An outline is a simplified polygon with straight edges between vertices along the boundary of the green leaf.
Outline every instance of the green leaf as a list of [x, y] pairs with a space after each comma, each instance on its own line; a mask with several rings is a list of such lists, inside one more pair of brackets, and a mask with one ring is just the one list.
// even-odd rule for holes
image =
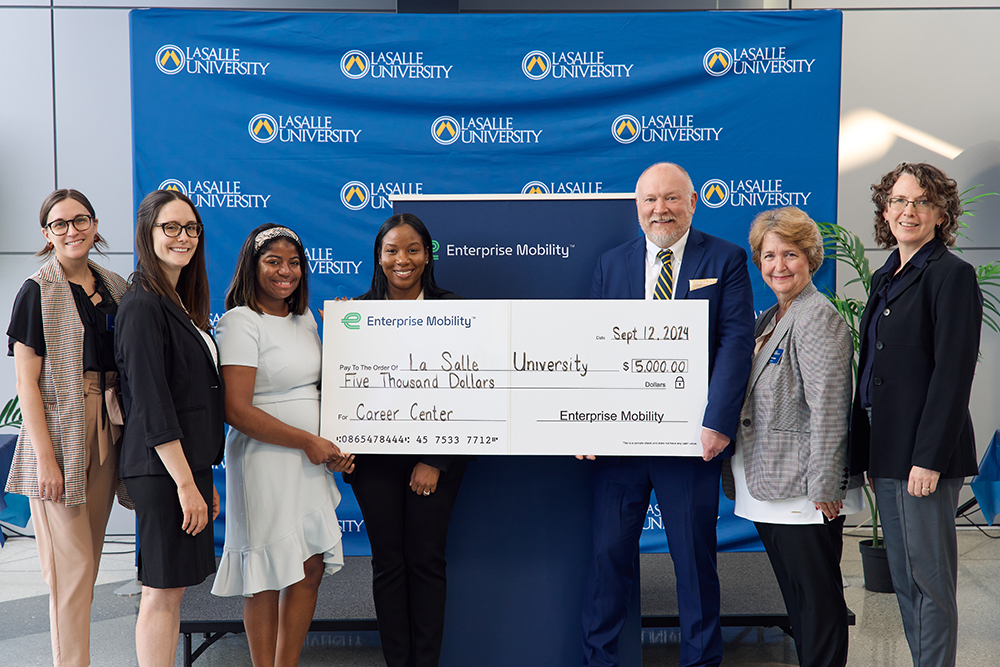
[[18, 405], [18, 397], [16, 396], [7, 402], [0, 413], [0, 428], [7, 427], [13, 427], [20, 428], [22, 421], [21, 411]]

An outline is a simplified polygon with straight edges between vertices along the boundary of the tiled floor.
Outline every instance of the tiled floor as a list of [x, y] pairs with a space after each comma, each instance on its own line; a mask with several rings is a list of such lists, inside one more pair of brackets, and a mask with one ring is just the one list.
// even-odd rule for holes
[[[12, 538], [0, 552], [0, 664], [22, 667], [51, 665], [47, 620], [47, 590], [41, 578], [33, 539]], [[973, 529], [959, 530], [959, 600], [961, 629], [958, 664], [962, 667], [995, 667], [1000, 650], [1000, 538], [1000, 530], [989, 529], [990, 538]], [[848, 605], [857, 615], [857, 625], [851, 628], [850, 667], [904, 667], [911, 664], [894, 595], [865, 592], [857, 543], [864, 535], [846, 533], [843, 570], [848, 586], [846, 593]], [[122, 599], [114, 596], [114, 590], [134, 577], [132, 545], [108, 544], [106, 552], [125, 552], [104, 556], [93, 613], [92, 648], [96, 667], [132, 667], [136, 664], [133, 643], [134, 618], [139, 598]], [[310, 635], [300, 663], [305, 666], [382, 667], [376, 632], [364, 633], [326, 633]], [[728, 628], [723, 630], [726, 643], [724, 665], [769, 666], [797, 664], [793, 642], [774, 628]], [[236, 667], [250, 664], [245, 635], [227, 635], [195, 662], [196, 667]], [[671, 667], [677, 664], [678, 652], [672, 632], [650, 629], [644, 633], [643, 663], [645, 667]]]

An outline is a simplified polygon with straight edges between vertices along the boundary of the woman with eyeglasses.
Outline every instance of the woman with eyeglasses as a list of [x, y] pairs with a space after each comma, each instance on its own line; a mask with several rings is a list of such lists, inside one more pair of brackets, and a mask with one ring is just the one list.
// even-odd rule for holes
[[121, 277], [89, 260], [89, 253], [107, 246], [97, 230], [99, 221], [88, 198], [74, 189], [61, 189], [51, 193], [42, 203], [39, 219], [46, 246], [36, 254], [49, 260], [25, 282], [16, 298], [8, 331], [8, 355], [14, 357], [18, 395], [23, 419], [6, 491], [28, 496], [43, 576], [50, 589], [50, 629], [53, 665], [90, 665], [89, 639], [90, 609], [108, 520], [118, 482], [120, 429], [112, 424], [104, 391], [116, 392], [118, 382], [113, 343], [113, 322], [126, 285]]
[[955, 244], [962, 208], [956, 182], [929, 164], [903, 163], [872, 186], [875, 209], [875, 240], [881, 248], [896, 248], [871, 280], [870, 296], [859, 326], [861, 341], [859, 374], [851, 421], [851, 460], [853, 472], [866, 470], [878, 502], [891, 575], [914, 665], [944, 667], [956, 664], [958, 617], [956, 596], [957, 556], [955, 516], [964, 477], [977, 474], [976, 452], [969, 403], [978, 353], [982, 315], [982, 300], [975, 269], [948, 249]]
[[190, 200], [178, 191], [158, 190], [148, 195], [138, 207], [135, 237], [137, 266], [119, 310], [115, 336], [116, 356], [121, 373], [126, 419], [119, 471], [137, 508], [138, 576], [143, 585], [135, 633], [139, 667], [173, 666], [179, 632], [180, 606], [185, 587], [200, 584], [216, 568], [212, 522], [219, 512], [219, 498], [213, 484], [212, 466], [221, 462], [224, 442], [223, 395], [216, 344], [209, 331], [209, 294], [201, 218]]

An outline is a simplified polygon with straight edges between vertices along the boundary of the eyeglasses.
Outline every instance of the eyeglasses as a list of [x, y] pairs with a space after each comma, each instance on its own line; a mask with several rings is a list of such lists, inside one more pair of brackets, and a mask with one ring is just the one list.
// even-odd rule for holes
[[54, 236], [63, 236], [68, 233], [70, 224], [78, 231], [82, 232], [88, 230], [91, 226], [94, 220], [92, 216], [83, 214], [77, 216], [71, 221], [59, 219], [52, 221], [45, 225]]
[[912, 204], [916, 212], [921, 213], [926, 213], [932, 211], [937, 205], [927, 200], [919, 200], [913, 201], [899, 197], [888, 199], [888, 205], [890, 209], [897, 211], [905, 211], [908, 204]]
[[169, 223], [153, 223], [153, 227], [160, 227], [165, 235], [172, 238], [179, 237], [182, 230], [186, 233], [188, 237], [197, 238], [201, 235], [203, 227], [202, 223], [191, 223], [183, 226], [178, 223], [171, 222]]

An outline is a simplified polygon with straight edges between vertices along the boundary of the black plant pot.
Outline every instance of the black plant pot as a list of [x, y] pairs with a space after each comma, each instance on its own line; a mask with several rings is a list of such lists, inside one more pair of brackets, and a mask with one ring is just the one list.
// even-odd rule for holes
[[872, 540], [864, 540], [859, 543], [859, 548], [862, 558], [863, 571], [864, 575], [865, 589], [873, 592], [890, 593], [894, 592], [885, 546], [872, 547]]

